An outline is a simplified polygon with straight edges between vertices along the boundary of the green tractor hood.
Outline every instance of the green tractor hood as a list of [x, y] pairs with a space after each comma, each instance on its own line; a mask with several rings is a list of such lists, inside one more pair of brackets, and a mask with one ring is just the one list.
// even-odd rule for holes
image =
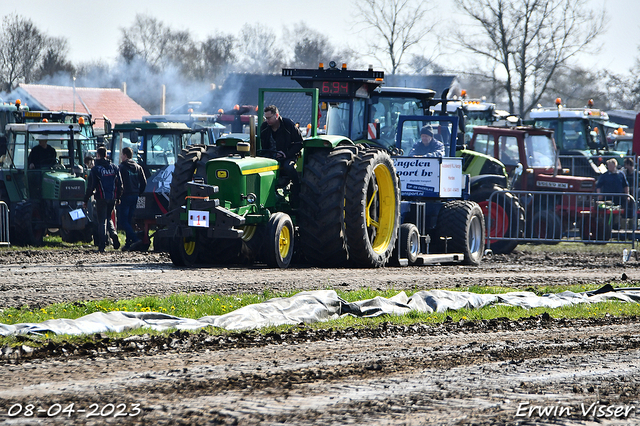
[[255, 195], [256, 199], [255, 204], [268, 208], [275, 205], [274, 181], [278, 179], [279, 173], [279, 165], [276, 160], [260, 157], [246, 157], [234, 156], [215, 159], [208, 162], [206, 166], [207, 182], [210, 185], [218, 186], [219, 190], [217, 197], [220, 201], [220, 205], [228, 209], [242, 207], [249, 204], [246, 199], [249, 194]]

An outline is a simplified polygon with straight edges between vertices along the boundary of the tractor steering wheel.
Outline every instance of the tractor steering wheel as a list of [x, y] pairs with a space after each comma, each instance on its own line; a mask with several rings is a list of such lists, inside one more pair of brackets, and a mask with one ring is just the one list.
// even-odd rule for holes
[[256, 151], [256, 155], [262, 157], [270, 158], [272, 159], [276, 159], [278, 152], [277, 150], [271, 149], [261, 149]]

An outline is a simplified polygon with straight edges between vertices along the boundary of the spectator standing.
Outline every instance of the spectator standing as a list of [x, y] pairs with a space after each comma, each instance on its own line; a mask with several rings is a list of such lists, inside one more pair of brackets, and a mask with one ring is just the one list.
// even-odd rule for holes
[[120, 216], [120, 222], [126, 234], [126, 240], [125, 244], [122, 248], [123, 252], [129, 250], [133, 244], [137, 243], [140, 239], [136, 234], [133, 228], [133, 218], [137, 203], [138, 197], [144, 192], [147, 182], [144, 172], [141, 166], [132, 160], [133, 152], [131, 148], [126, 147], [122, 149], [120, 156], [121, 161], [119, 168], [123, 186], [123, 192], [120, 204], [118, 209]]
[[626, 157], [624, 161], [625, 176], [627, 180], [630, 189], [629, 191], [635, 198], [638, 195], [632, 191], [635, 189], [637, 189], [635, 185], [636, 185], [636, 172], [634, 159], [630, 157]]
[[92, 195], [95, 196], [99, 236], [98, 247], [99, 252], [104, 252], [107, 240], [107, 232], [112, 241], [114, 249], [120, 249], [120, 244], [117, 233], [110, 219], [113, 213], [116, 203], [120, 199], [123, 190], [121, 177], [118, 167], [112, 163], [107, 159], [105, 146], [102, 146], [97, 149], [97, 158], [95, 162], [95, 166], [90, 170], [84, 201], [85, 209]]
[[[617, 166], [618, 164], [616, 158], [612, 158], [606, 161], [607, 171], [599, 177], [596, 183], [596, 193], [618, 193], [629, 194], [629, 185], [623, 171], [618, 171]], [[613, 203], [617, 205], [621, 205], [622, 197], [606, 197], [612, 199]]]

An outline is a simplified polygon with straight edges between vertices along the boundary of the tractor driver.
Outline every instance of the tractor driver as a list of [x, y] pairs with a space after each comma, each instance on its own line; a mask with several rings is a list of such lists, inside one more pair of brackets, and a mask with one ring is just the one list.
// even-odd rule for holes
[[421, 138], [420, 142], [416, 143], [410, 151], [409, 156], [439, 157], [443, 157], [445, 153], [444, 143], [434, 137], [432, 126], [426, 126], [422, 127], [420, 132]]
[[299, 129], [292, 120], [280, 116], [278, 109], [275, 105], [270, 105], [264, 108], [264, 121], [261, 126], [260, 130], [261, 146], [261, 150], [270, 150], [275, 152], [275, 158], [278, 162], [283, 175], [287, 177], [291, 182], [291, 197], [290, 201], [294, 204], [298, 202], [300, 187], [300, 181], [295, 166], [299, 154], [302, 148], [302, 143], [303, 139]]
[[48, 144], [46, 139], [39, 139], [39, 144], [32, 148], [28, 158], [29, 169], [43, 168], [48, 167], [55, 165], [57, 156], [55, 149]]

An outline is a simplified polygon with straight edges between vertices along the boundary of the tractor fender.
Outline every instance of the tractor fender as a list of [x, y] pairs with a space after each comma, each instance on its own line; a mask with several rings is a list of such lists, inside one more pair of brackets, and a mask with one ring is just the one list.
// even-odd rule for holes
[[505, 176], [497, 175], [479, 175], [477, 176], [471, 176], [469, 182], [470, 192], [472, 193], [481, 189], [481, 188], [498, 186], [502, 188], [507, 188], [507, 180]]
[[303, 145], [304, 148], [335, 148], [339, 145], [354, 145], [353, 141], [344, 136], [324, 135], [310, 138], [304, 140]]

